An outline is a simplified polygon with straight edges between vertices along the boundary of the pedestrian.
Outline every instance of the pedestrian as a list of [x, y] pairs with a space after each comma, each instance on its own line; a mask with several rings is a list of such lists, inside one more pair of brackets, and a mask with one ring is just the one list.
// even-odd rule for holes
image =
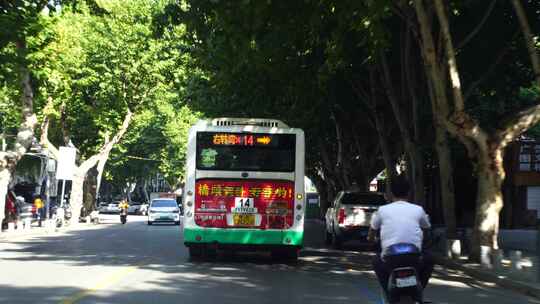
[[38, 221], [38, 224], [41, 228], [42, 212], [44, 207], [44, 203], [40, 195], [36, 195], [34, 201], [34, 206], [36, 210], [36, 213]]
[[4, 223], [2, 223], [2, 229], [7, 228], [9, 223], [12, 222], [16, 222], [17, 210], [15, 199], [15, 196], [12, 191], [13, 190], [8, 190], [8, 194], [6, 195], [5, 212], [5, 216]]

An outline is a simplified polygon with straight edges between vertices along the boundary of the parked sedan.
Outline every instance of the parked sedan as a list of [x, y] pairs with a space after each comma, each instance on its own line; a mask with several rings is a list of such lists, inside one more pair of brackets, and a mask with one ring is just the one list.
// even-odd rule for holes
[[115, 202], [111, 203], [102, 202], [101, 204], [100, 202], [99, 212], [105, 214], [109, 213], [110, 214], [116, 214], [120, 212], [120, 210], [118, 206], [119, 204], [119, 202]]
[[343, 242], [350, 240], [366, 240], [372, 215], [377, 211], [380, 206], [386, 203], [386, 201], [383, 194], [375, 192], [341, 191], [337, 195], [335, 200], [327, 211], [325, 216], [326, 224], [326, 242], [339, 249]]
[[158, 198], [151, 201], [148, 210], [148, 225], [151, 225], [156, 222], [172, 222], [176, 225], [180, 225], [180, 210], [175, 199], [162, 198]]
[[131, 202], [129, 205], [128, 210], [128, 214], [141, 214], [140, 211], [141, 207], [141, 203], [139, 202]]

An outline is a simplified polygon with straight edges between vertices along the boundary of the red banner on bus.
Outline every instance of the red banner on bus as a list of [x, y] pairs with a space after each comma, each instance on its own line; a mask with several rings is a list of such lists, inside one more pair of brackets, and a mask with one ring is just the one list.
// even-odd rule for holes
[[286, 229], [293, 225], [294, 189], [294, 183], [289, 181], [264, 181], [254, 180], [228, 181], [209, 179], [196, 181], [195, 206], [195, 221], [197, 225], [205, 227], [276, 229]]

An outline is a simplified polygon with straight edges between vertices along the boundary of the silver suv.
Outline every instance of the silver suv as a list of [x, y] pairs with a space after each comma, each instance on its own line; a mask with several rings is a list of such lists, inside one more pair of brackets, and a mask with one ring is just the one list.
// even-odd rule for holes
[[383, 193], [374, 192], [342, 191], [337, 194], [336, 198], [332, 204], [328, 209], [325, 216], [326, 224], [326, 243], [331, 244], [336, 248], [341, 248], [343, 242], [350, 240], [359, 240], [366, 241], [372, 215], [377, 211], [379, 207], [386, 203]]

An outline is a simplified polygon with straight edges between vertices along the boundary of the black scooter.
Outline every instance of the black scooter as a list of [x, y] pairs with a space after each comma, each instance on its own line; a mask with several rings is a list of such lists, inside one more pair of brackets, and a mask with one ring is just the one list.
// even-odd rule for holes
[[126, 208], [124, 208], [120, 210], [120, 220], [122, 224], [125, 224], [127, 221], [127, 215], [128, 213]]
[[407, 303], [424, 304], [423, 294], [423, 290], [417, 270], [422, 258], [421, 252], [415, 245], [406, 243], [401, 243], [390, 246], [387, 250], [384, 259], [386, 264], [392, 269], [388, 281], [388, 292], [383, 294], [384, 303]]

